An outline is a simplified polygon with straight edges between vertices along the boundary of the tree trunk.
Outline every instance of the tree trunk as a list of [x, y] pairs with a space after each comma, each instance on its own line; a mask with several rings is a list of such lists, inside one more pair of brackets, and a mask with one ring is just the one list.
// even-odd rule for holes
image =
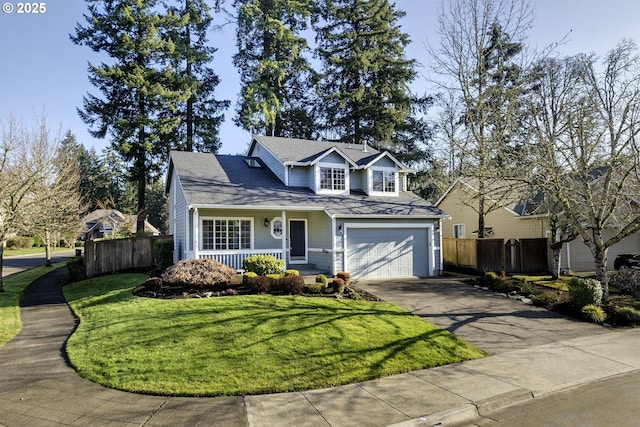
[[561, 247], [554, 247], [552, 244], [552, 259], [551, 278], [554, 280], [558, 279], [560, 275], [560, 267], [561, 251]]
[[4, 286], [2, 277], [3, 273], [3, 264], [4, 250], [5, 240], [1, 240], [3, 241], [0, 241], [0, 293], [4, 292]]
[[595, 255], [594, 255], [596, 279], [600, 282], [603, 291], [602, 302], [606, 304], [609, 300], [608, 278], [607, 273], [608, 249], [601, 249], [599, 247]]
[[[194, 125], [193, 108], [195, 95], [193, 95], [187, 100], [186, 109], [186, 151], [190, 152], [193, 151], [193, 135]], [[191, 79], [193, 74], [192, 69], [192, 60], [190, 52], [191, 48], [191, 39], [190, 35], [191, 19], [191, 4], [189, 0], [186, 0], [185, 7], [186, 12], [189, 16], [189, 21], [186, 26], [185, 31], [185, 43], [187, 48], [186, 73], [188, 79]]]
[[44, 233], [45, 255], [45, 263], [44, 265], [48, 267], [51, 266], [51, 239], [50, 232], [46, 229]]
[[484, 196], [481, 194], [479, 198], [478, 213], [478, 238], [480, 239], [485, 237], [485, 214], [484, 210], [485, 206], [484, 207], [485, 201]]

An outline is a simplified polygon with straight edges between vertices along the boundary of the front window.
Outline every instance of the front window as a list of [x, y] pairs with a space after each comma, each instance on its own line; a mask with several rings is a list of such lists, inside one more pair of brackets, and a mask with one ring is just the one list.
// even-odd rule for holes
[[387, 171], [373, 170], [373, 192], [384, 192], [395, 193], [396, 189], [396, 175], [395, 171]]
[[345, 176], [345, 170], [342, 168], [336, 168], [320, 167], [320, 188], [323, 190], [345, 190], [346, 181]]
[[251, 220], [227, 219], [208, 219], [202, 221], [202, 244], [203, 250], [230, 250], [251, 249]]

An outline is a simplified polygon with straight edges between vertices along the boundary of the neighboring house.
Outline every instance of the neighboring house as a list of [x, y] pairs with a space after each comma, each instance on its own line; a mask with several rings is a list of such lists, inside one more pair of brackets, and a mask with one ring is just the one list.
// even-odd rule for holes
[[[126, 215], [115, 209], [98, 209], [88, 214], [81, 219], [82, 231], [78, 239], [84, 241], [108, 237], [118, 233], [127, 233], [135, 234], [137, 229], [137, 215]], [[145, 219], [145, 232], [155, 236], [160, 235], [160, 231]]]
[[357, 145], [274, 137], [254, 136], [247, 156], [216, 155], [205, 153], [171, 152], [167, 183], [170, 209], [169, 214], [170, 233], [174, 236], [174, 261], [186, 258], [212, 258], [240, 270], [245, 257], [256, 254], [268, 254], [284, 260], [289, 268], [310, 265], [332, 274], [346, 270], [355, 278], [427, 276], [440, 274], [441, 267], [439, 224], [446, 214], [407, 189], [406, 176], [412, 171], [388, 153]]
[[[489, 231], [489, 238], [511, 239], [550, 238], [551, 234], [549, 223], [549, 216], [542, 204], [542, 194], [538, 193], [532, 200], [518, 201], [517, 194], [498, 209], [485, 216], [485, 229]], [[451, 218], [442, 222], [442, 238], [477, 238], [478, 220], [478, 213], [471, 207], [478, 204], [474, 198], [478, 191], [475, 185], [471, 184], [472, 180], [467, 180], [458, 178], [449, 188], [436, 204], [438, 208], [448, 213]], [[561, 254], [561, 269], [567, 271], [595, 271], [594, 262], [589, 248], [578, 238], [564, 245]], [[624, 239], [609, 249], [608, 260], [608, 269], [612, 270], [615, 257], [622, 253], [640, 253], [640, 232]]]

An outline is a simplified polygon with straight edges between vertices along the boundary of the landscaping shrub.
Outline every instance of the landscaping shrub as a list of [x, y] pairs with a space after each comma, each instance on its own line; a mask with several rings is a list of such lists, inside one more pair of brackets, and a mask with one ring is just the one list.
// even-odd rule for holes
[[612, 320], [615, 324], [622, 325], [633, 325], [640, 324], [640, 311], [632, 307], [626, 306], [621, 307], [617, 306], [613, 308], [613, 316]]
[[306, 293], [313, 294], [319, 294], [323, 292], [327, 287], [327, 284], [320, 283], [318, 282], [314, 282], [316, 283], [309, 284], [305, 284], [304, 288], [304, 292]]
[[603, 323], [606, 319], [606, 314], [600, 306], [591, 304], [585, 306], [581, 309], [582, 315], [588, 320], [594, 323]]
[[247, 257], [243, 261], [243, 268], [245, 271], [254, 272], [260, 276], [264, 276], [268, 274], [280, 274], [285, 268], [285, 262], [276, 258], [276, 257], [268, 255], [255, 255]]
[[300, 274], [298, 270], [292, 269], [287, 269], [284, 274], [286, 276], [299, 276]]
[[174, 243], [172, 239], [164, 239], [160, 240], [155, 240], [153, 246], [153, 253], [155, 265], [155, 268], [162, 271], [168, 267], [173, 264], [173, 257]]
[[558, 302], [560, 298], [559, 294], [556, 292], [549, 291], [551, 292], [544, 292], [534, 297], [533, 302], [534, 305], [540, 307], [545, 307], [550, 306]]
[[534, 286], [525, 279], [519, 283], [516, 284], [516, 287], [519, 294], [527, 296], [533, 294], [534, 292]]
[[31, 248], [34, 244], [34, 240], [32, 237], [24, 236], [18, 236], [11, 238], [6, 241], [6, 249], [26, 249]]
[[250, 276], [247, 278], [246, 285], [252, 293], [262, 294], [263, 293], [269, 293], [272, 288], [272, 279], [268, 277], [256, 275], [257, 276]]
[[484, 286], [496, 292], [504, 293], [508, 293], [512, 291], [516, 290], [516, 287], [510, 283], [508, 278], [503, 275], [500, 275], [494, 272], [487, 272], [484, 276], [482, 282]]
[[245, 272], [242, 277], [242, 281], [244, 285], [248, 285], [248, 282], [250, 279], [258, 276], [256, 273], [252, 272]]
[[72, 283], [80, 281], [86, 279], [86, 274], [83, 257], [70, 257], [65, 262], [67, 270], [68, 276], [68, 282]]
[[579, 309], [585, 306], [593, 304], [599, 306], [602, 300], [602, 288], [598, 280], [586, 278], [572, 278], [568, 283], [568, 289], [569, 301], [572, 306]]
[[640, 271], [636, 270], [619, 270], [616, 275], [612, 275], [609, 281], [609, 284], [614, 287], [625, 293], [631, 294], [637, 298], [640, 298]]
[[336, 274], [336, 277], [341, 279], [344, 281], [345, 285], [345, 287], [348, 287], [349, 286], [351, 281], [351, 277], [350, 273], [346, 272], [340, 272]]
[[335, 293], [342, 294], [344, 291], [346, 285], [344, 280], [337, 277], [333, 279], [332, 284], [333, 292]]
[[298, 275], [292, 275], [283, 277], [279, 281], [279, 286], [282, 291], [286, 294], [298, 295], [304, 292], [305, 285], [304, 278]]
[[208, 288], [227, 283], [231, 281], [236, 275], [236, 271], [232, 268], [212, 259], [191, 259], [180, 261], [161, 275], [164, 282], [175, 285], [191, 286], [198, 288]]
[[328, 287], [328, 279], [325, 274], [320, 274], [316, 276], [315, 282], [324, 285], [324, 289]]

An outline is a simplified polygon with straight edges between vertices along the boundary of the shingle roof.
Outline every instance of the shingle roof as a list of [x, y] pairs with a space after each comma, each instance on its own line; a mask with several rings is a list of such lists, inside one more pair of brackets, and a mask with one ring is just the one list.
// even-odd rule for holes
[[209, 153], [171, 152], [170, 174], [178, 174], [188, 205], [200, 207], [242, 207], [258, 209], [325, 210], [331, 215], [342, 216], [354, 215], [359, 216], [401, 216], [424, 217], [447, 217], [445, 213], [411, 192], [401, 192], [398, 197], [371, 197], [361, 193], [354, 192], [349, 195], [316, 195], [309, 188], [287, 187], [266, 168], [253, 168], [246, 165], [244, 156], [222, 155], [214, 155]]
[[363, 146], [359, 144], [350, 144], [327, 141], [312, 141], [301, 139], [278, 137], [273, 137], [254, 135], [253, 139], [258, 141], [280, 160], [284, 163], [289, 162], [311, 162], [333, 148], [337, 148], [352, 161], [359, 165], [366, 164], [373, 159], [381, 154], [381, 152], [371, 147], [367, 147], [367, 151], [363, 151]]

